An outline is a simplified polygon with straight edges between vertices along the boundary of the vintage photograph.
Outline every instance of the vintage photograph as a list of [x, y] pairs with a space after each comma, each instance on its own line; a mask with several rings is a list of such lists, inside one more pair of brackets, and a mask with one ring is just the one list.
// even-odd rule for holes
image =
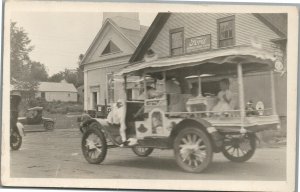
[[293, 191], [295, 186], [297, 68], [298, 48], [298, 11], [295, 7], [249, 6], [214, 6], [158, 4], [126, 4], [116, 7], [111, 3], [38, 2], [9, 2], [5, 8], [4, 39], [2, 133], [1, 179], [5, 186], [106, 188], [228, 190], [274, 190]]

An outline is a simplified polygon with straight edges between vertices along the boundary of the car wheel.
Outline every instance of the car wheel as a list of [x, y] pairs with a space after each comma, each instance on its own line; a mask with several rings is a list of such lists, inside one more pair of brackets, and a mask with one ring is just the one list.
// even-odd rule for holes
[[90, 128], [83, 134], [82, 141], [82, 152], [85, 158], [89, 163], [94, 164], [99, 164], [105, 159], [107, 152], [107, 145], [106, 140], [103, 133], [100, 129], [96, 128]]
[[181, 130], [176, 137], [174, 141], [174, 153], [176, 160], [177, 164], [184, 170], [188, 172], [192, 172], [197, 173], [201, 172], [206, 169], [212, 160], [213, 154], [212, 145], [210, 140], [207, 134], [202, 130], [196, 127], [188, 127]]
[[45, 129], [49, 131], [52, 131], [54, 128], [54, 122], [46, 122], [44, 125]]
[[155, 149], [151, 148], [141, 147], [136, 146], [132, 148], [132, 150], [137, 156], [142, 157], [146, 157], [150, 155], [153, 151]]
[[12, 150], [17, 150], [21, 147], [22, 143], [22, 137], [17, 131], [13, 131], [10, 137], [10, 146]]
[[248, 160], [254, 155], [256, 148], [256, 139], [255, 134], [248, 134], [242, 135], [239, 134], [235, 135], [226, 135], [224, 141], [222, 152], [227, 159], [234, 162], [244, 162]]

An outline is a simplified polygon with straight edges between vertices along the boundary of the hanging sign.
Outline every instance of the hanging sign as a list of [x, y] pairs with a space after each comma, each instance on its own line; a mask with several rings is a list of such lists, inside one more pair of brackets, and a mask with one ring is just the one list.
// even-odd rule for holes
[[185, 42], [186, 44], [186, 51], [187, 53], [201, 51], [206, 51], [211, 49], [211, 35], [209, 34], [200, 36], [197, 37], [187, 38]]

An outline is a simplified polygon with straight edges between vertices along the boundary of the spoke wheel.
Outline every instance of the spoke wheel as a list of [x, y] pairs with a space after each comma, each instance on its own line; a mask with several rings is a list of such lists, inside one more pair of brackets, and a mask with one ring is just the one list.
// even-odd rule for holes
[[253, 156], [256, 149], [256, 143], [255, 134], [247, 134], [243, 136], [241, 135], [226, 135], [224, 141], [222, 152], [226, 158], [234, 162], [244, 162], [248, 160]]
[[10, 146], [12, 150], [18, 150], [21, 146], [22, 142], [22, 138], [20, 134], [16, 131], [13, 131], [10, 137]]
[[89, 163], [94, 164], [98, 164], [102, 162], [105, 159], [107, 151], [107, 146], [106, 141], [104, 135], [100, 129], [96, 128], [89, 128], [84, 134], [82, 138], [82, 151], [85, 158]]
[[176, 160], [177, 164], [184, 170], [190, 172], [201, 172], [206, 169], [212, 160], [213, 154], [212, 145], [210, 140], [208, 136], [205, 132], [200, 129], [195, 127], [187, 128], [180, 131], [175, 139], [174, 144], [174, 153]]
[[54, 129], [54, 123], [52, 122], [46, 122], [44, 126], [45, 126], [46, 130], [50, 131]]
[[155, 149], [151, 148], [141, 147], [136, 146], [132, 148], [132, 151], [138, 156], [142, 157], [146, 157], [150, 155], [153, 151]]

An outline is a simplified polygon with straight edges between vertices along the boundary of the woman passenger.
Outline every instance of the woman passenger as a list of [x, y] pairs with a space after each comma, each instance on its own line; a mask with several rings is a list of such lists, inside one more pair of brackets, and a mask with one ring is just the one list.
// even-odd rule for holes
[[232, 110], [231, 103], [233, 94], [232, 93], [229, 89], [229, 84], [230, 86], [229, 79], [222, 79], [220, 82], [220, 87], [221, 91], [219, 92], [217, 97], [218, 99], [218, 103], [213, 107], [213, 111], [218, 113], [219, 111], [220, 113], [225, 112], [231, 110]]

